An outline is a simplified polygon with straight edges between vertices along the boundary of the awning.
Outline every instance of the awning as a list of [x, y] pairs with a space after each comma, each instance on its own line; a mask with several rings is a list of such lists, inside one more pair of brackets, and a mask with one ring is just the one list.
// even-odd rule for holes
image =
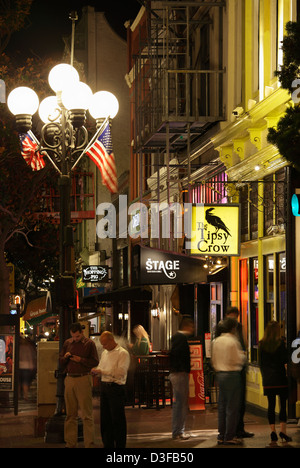
[[91, 300], [95, 301], [100, 304], [100, 303], [115, 302], [131, 301], [135, 302], [152, 301], [152, 290], [148, 287], [126, 287], [104, 293], [99, 294], [88, 298], [84, 298], [84, 303]]
[[217, 270], [212, 274], [208, 275], [207, 280], [208, 283], [227, 282], [229, 279], [229, 270], [228, 266], [224, 266], [226, 267], [220, 268]]
[[192, 257], [187, 255], [160, 250], [138, 245], [133, 248], [132, 257], [132, 284], [137, 285], [182, 284], [187, 283], [200, 283], [207, 282], [207, 271], [204, 267], [205, 259]]
[[47, 317], [52, 316], [52, 309], [51, 296], [49, 292], [47, 294], [28, 303], [26, 309], [26, 311], [23, 317], [23, 320], [31, 323], [39, 323]]

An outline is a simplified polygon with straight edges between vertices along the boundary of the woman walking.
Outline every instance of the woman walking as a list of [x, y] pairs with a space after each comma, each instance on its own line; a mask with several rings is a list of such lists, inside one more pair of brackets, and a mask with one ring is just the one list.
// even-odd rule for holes
[[280, 425], [280, 431], [279, 436], [283, 441], [288, 442], [292, 440], [286, 433], [287, 414], [286, 407], [288, 396], [288, 382], [286, 372], [286, 366], [288, 358], [287, 349], [281, 335], [280, 323], [271, 320], [266, 327], [264, 337], [259, 344], [259, 363], [263, 381], [264, 394], [268, 399], [268, 419], [271, 430], [271, 442], [276, 443], [278, 439], [275, 424], [275, 415], [276, 397], [278, 394], [280, 401], [280, 411], [279, 415]]

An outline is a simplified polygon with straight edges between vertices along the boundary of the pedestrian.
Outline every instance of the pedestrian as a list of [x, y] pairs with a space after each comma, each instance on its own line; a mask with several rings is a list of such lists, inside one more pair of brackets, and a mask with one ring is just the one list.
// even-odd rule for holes
[[30, 387], [36, 375], [37, 365], [37, 355], [35, 345], [31, 340], [23, 335], [21, 335], [19, 345], [19, 365], [20, 387], [20, 392], [22, 395], [24, 400], [28, 400]]
[[66, 416], [64, 430], [65, 440], [67, 448], [76, 448], [78, 437], [78, 407], [80, 408], [82, 416], [84, 442], [85, 448], [92, 448], [94, 444], [94, 428], [93, 415], [92, 392], [92, 382], [91, 369], [99, 363], [98, 355], [94, 341], [84, 336], [82, 327], [80, 323], [73, 323], [70, 328], [71, 338], [67, 339], [63, 345], [59, 358], [66, 374], [65, 381], [65, 393], [64, 391], [66, 410]]
[[219, 432], [218, 439], [218, 444], [235, 445], [241, 445], [241, 440], [236, 437], [237, 426], [239, 418], [242, 383], [241, 371], [245, 362], [245, 354], [242, 349], [237, 336], [237, 326], [238, 322], [235, 319], [227, 317], [223, 322], [223, 327], [222, 334], [213, 341], [212, 348], [212, 365], [216, 372], [219, 389], [218, 416], [218, 428]]
[[133, 328], [133, 333], [135, 334], [136, 338], [136, 339], [135, 343], [131, 346], [132, 354], [138, 356], [149, 355], [150, 349], [150, 342], [148, 334], [142, 325], [138, 325]]
[[172, 417], [172, 438], [185, 440], [189, 438], [191, 435], [185, 432], [185, 424], [189, 406], [188, 407], [189, 389], [189, 376], [191, 368], [190, 357], [190, 350], [188, 340], [194, 333], [194, 323], [192, 317], [184, 316], [180, 324], [178, 332], [171, 337], [170, 362], [170, 373], [169, 378], [172, 385], [174, 402], [173, 400]]
[[115, 341], [113, 334], [108, 331], [104, 331], [100, 337], [100, 341], [104, 349], [98, 366], [91, 371], [101, 377], [100, 404], [100, 418], [101, 434], [104, 448], [117, 448], [122, 449], [126, 447], [127, 429], [125, 410], [125, 387], [130, 361], [129, 353]]
[[279, 435], [282, 441], [290, 442], [292, 440], [286, 433], [287, 414], [286, 409], [286, 404], [288, 397], [288, 383], [286, 371], [286, 367], [288, 360], [288, 355], [285, 343], [281, 336], [281, 331], [280, 324], [276, 321], [270, 321], [266, 327], [263, 339], [259, 342], [259, 364], [262, 376], [264, 393], [268, 400], [268, 419], [271, 430], [271, 442], [276, 443], [278, 439], [275, 424], [275, 415], [276, 397], [279, 396], [280, 404], [280, 411], [279, 415], [280, 425], [280, 431]]
[[[254, 433], [245, 430], [245, 425], [244, 420], [246, 408], [246, 396], [247, 376], [247, 372], [248, 364], [246, 359], [245, 364], [241, 371], [241, 406], [239, 414], [239, 419], [237, 427], [237, 432], [236, 436], [240, 439], [243, 438], [250, 438], [254, 437]], [[225, 318], [231, 318], [236, 319], [238, 323], [236, 333], [241, 346], [243, 351], [246, 353], [246, 340], [244, 334], [244, 330], [242, 324], [238, 321], [239, 317], [239, 311], [237, 307], [229, 306], [225, 313]], [[223, 320], [218, 325], [216, 331], [215, 337], [221, 336], [222, 331], [222, 326]]]

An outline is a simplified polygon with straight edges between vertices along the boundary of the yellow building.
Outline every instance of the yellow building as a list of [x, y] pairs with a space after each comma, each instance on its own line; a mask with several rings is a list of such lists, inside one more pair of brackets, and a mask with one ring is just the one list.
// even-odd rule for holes
[[[274, 73], [282, 63], [282, 54], [281, 45], [287, 21], [297, 21], [297, 1], [277, 0], [228, 0], [226, 11], [227, 43], [224, 47], [228, 54], [226, 76], [227, 83], [226, 90], [227, 111], [226, 122], [221, 122], [221, 130], [212, 139], [215, 148], [219, 153], [219, 157], [226, 167], [228, 178], [228, 192], [233, 201], [241, 203], [241, 258], [231, 258], [230, 269], [231, 273], [230, 302], [240, 308], [242, 323], [246, 332], [249, 360], [247, 399], [249, 403], [266, 408], [267, 400], [263, 395], [260, 372], [257, 362], [257, 349], [259, 340], [263, 337], [265, 327], [270, 319], [281, 321], [283, 333], [287, 339], [288, 346], [297, 337], [294, 264], [294, 255], [293, 245], [295, 233], [290, 215], [289, 197], [293, 190], [293, 172], [276, 147], [267, 142], [268, 128], [276, 126], [279, 119], [283, 116], [291, 98], [288, 92], [283, 89]], [[289, 405], [296, 403], [294, 396]], [[291, 386], [295, 387], [295, 382], [291, 381]]]
[[[128, 71], [126, 78], [130, 90], [131, 108], [131, 203], [140, 202], [148, 206], [152, 202], [204, 204], [222, 205], [239, 203], [241, 207], [241, 245], [239, 257], [208, 258], [203, 267], [207, 267], [206, 281], [202, 280], [202, 272], [195, 284], [159, 285], [153, 289], [153, 302], [158, 304], [161, 310], [160, 323], [150, 316], [151, 337], [157, 338], [158, 346], [168, 347], [170, 335], [176, 330], [177, 319], [172, 302], [179, 289], [184, 300], [178, 299], [178, 309], [187, 313], [193, 312], [197, 331], [202, 340], [205, 332], [213, 334], [217, 323], [223, 316], [227, 305], [237, 305], [241, 312], [241, 319], [247, 340], [249, 363], [247, 400], [250, 404], [265, 408], [267, 403], [263, 393], [258, 362], [258, 344], [270, 319], [281, 321], [283, 334], [290, 349], [300, 327], [297, 311], [295, 245], [297, 221], [291, 214], [290, 198], [297, 188], [297, 178], [294, 171], [274, 146], [268, 143], [268, 128], [276, 126], [291, 101], [291, 95], [282, 88], [275, 74], [284, 60], [281, 47], [287, 21], [297, 21], [297, 0], [274, 0], [166, 1], [162, 2], [149, 0], [132, 24], [128, 26]], [[188, 254], [181, 239], [160, 236], [142, 239], [143, 243], [154, 249]], [[290, 379], [291, 392], [290, 405], [290, 416], [296, 403], [296, 381]]]

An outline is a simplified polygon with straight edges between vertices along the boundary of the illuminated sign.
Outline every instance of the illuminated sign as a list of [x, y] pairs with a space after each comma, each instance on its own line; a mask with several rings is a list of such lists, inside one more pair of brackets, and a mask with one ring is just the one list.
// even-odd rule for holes
[[157, 284], [167, 284], [196, 283], [207, 282], [207, 274], [203, 266], [205, 260], [190, 257], [190, 256], [151, 248], [143, 246], [137, 245], [133, 247], [132, 256], [132, 283], [135, 285], [146, 284], [144, 285]]
[[293, 215], [297, 217], [299, 217], [300, 215], [300, 195], [294, 194], [292, 197], [291, 203]]
[[192, 207], [192, 217], [191, 221], [192, 227], [191, 233], [190, 252], [191, 255], [218, 256], [239, 256], [240, 252], [240, 206], [223, 204], [217, 205], [211, 205], [197, 204]]
[[87, 267], [83, 267], [83, 278], [82, 278], [84, 282], [108, 282], [108, 270], [109, 270], [108, 266], [85, 266]]

